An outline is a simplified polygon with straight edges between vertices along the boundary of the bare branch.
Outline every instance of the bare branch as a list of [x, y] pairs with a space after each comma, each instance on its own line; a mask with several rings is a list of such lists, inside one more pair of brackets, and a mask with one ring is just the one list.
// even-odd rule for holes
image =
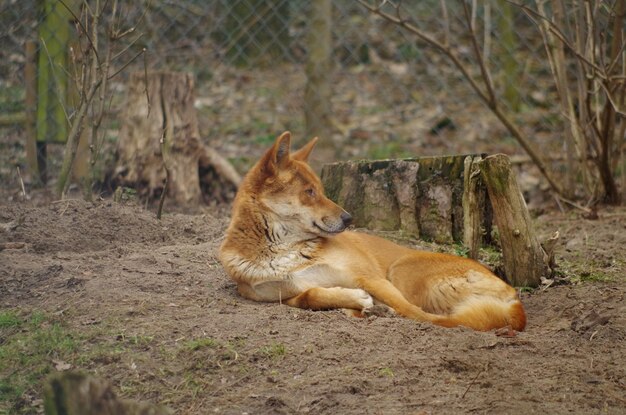
[[[55, 65], [48, 50], [47, 45], [44, 38], [40, 38], [40, 40], [46, 53], [50, 66], [55, 83], [60, 90], [60, 83], [55, 69]], [[68, 113], [66, 107], [63, 97], [59, 96], [59, 102], [63, 110], [66, 119], [69, 124], [70, 118]]]
[[489, 103], [488, 97], [472, 77], [469, 72], [469, 71], [451, 48], [438, 41], [434, 38], [428, 35], [415, 26], [405, 21], [380, 10], [380, 7], [372, 7], [364, 0], [357, 0], [359, 3], [372, 12], [382, 17], [391, 22], [403, 27], [431, 46], [438, 50], [450, 59], [451, 59], [453, 63], [461, 72], [463, 76], [470, 84], [473, 89], [485, 103]]
[[604, 91], [608, 101], [612, 107], [616, 114], [618, 114], [623, 117], [626, 117], [626, 113], [621, 110], [614, 100], [614, 99], [611, 92], [606, 86], [604, 83], [600, 82], [599, 84], [600, 86]]
[[[68, 10], [73, 17], [75, 22], [81, 27], [87, 38], [90, 44], [92, 49], [96, 55], [96, 56], [99, 62], [99, 57], [97, 52], [97, 48], [89, 35], [88, 31], [83, 24], [81, 20], [74, 12], [65, 2], [64, 0], [59, 0], [59, 2], [63, 5], [66, 10]], [[84, 4], [85, 4], [88, 9], [89, 7], [86, 1], [85, 0]], [[90, 11], [93, 16], [93, 13], [90, 9]]]
[[145, 53], [146, 49], [144, 48], [123, 65], [121, 68], [114, 73], [108, 77], [110, 79], [116, 76], [132, 63], [140, 56]]
[[479, 46], [475, 29], [475, 13], [474, 9], [470, 14], [467, 3], [463, 2], [465, 16], [469, 27], [470, 37], [476, 58], [480, 69], [483, 82], [486, 86], [489, 99], [488, 103], [495, 108], [497, 102], [491, 77]]
[[113, 61], [122, 56], [133, 46], [134, 46], [137, 41], [143, 37], [143, 34], [141, 34], [131, 42], [122, 50], [116, 54], [110, 59]]
[[156, 218], [160, 220], [162, 216], [162, 211], [168, 187], [170, 176], [170, 171], [167, 165], [166, 160], [166, 147], [164, 143], [166, 134], [166, 126], [164, 126], [163, 132], [159, 142], [160, 144], [162, 160], [163, 167], [165, 170], [166, 174], [161, 195], [160, 196], [159, 201]]
[[[376, 14], [404, 28], [414, 34], [419, 38], [448, 57], [461, 73], [464, 78], [479, 97], [488, 106], [527, 153], [548, 182], [550, 186], [557, 194], [562, 195], [563, 191], [548, 171], [542, 159], [535, 150], [530, 142], [515, 123], [511, 119], [496, 103], [496, 99], [494, 91], [492, 87], [491, 80], [484, 65], [474, 32], [472, 31], [472, 41], [475, 45], [475, 49], [483, 75], [483, 81], [486, 84], [488, 92], [484, 92], [473, 77], [470, 74], [469, 70], [451, 48], [440, 42], [436, 39], [428, 35], [415, 26], [400, 18], [389, 14], [380, 10], [382, 4], [378, 7], [374, 7], [364, 0], [357, 0], [360, 4], [371, 12]], [[464, 2], [464, 7], [466, 14], [466, 19], [470, 27], [472, 19], [466, 4]]]
[[449, 47], [450, 45], [450, 23], [449, 16], [446, 4], [446, 0], [440, 0], [440, 4], [442, 12], [443, 23], [444, 31], [444, 40], [443, 42], [444, 46]]
[[545, 20], [548, 24], [549, 30], [573, 53], [583, 62], [593, 69], [598, 77], [606, 80], [605, 70], [588, 59], [583, 55], [574, 47], [570, 43], [560, 29], [547, 17], [525, 5], [513, 2], [514, 1], [506, 0], [511, 4], [516, 6], [523, 10], [531, 20], [534, 23], [538, 26], [538, 22], [532, 16]]
[[486, 2], [484, 9], [484, 24], [483, 37], [484, 35], [483, 44], [483, 60], [486, 66], [487, 66], [490, 59], [491, 43], [491, 6], [489, 2]]
[[148, 81], [147, 63], [147, 59], [146, 48], [143, 48], [144, 66], [144, 85], [147, 102], [148, 109], [147, 113], [147, 117], [149, 117], [150, 113], [151, 107], [150, 99], [147, 87]]

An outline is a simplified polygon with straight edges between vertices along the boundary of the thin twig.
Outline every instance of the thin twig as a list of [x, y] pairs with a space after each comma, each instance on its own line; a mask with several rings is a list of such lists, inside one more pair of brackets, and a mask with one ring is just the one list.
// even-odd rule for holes
[[148, 80], [147, 63], [147, 59], [146, 48], [143, 48], [144, 55], [144, 91], [146, 96], [147, 102], [148, 111], [147, 112], [147, 118], [150, 116], [151, 106], [149, 94], [148, 89]]
[[[89, 35], [88, 31], [83, 24], [81, 20], [74, 12], [65, 2], [64, 0], [59, 0], [59, 1], [64, 7], [73, 17], [75, 22], [81, 27], [87, 38], [91, 46], [91, 47], [95, 54], [98, 61], [99, 63], [100, 61], [97, 50], [98, 49], [96, 45]], [[84, 2], [85, 4], [88, 2]], [[97, 44], [97, 39], [96, 42]]]
[[604, 84], [605, 83], [601, 82], [599, 84], [600, 86], [604, 91], [607, 97], [608, 102], [610, 103], [612, 107], [615, 112], [616, 113], [623, 117], [626, 117], [626, 113], [620, 110], [613, 98], [611, 93], [608, 89]]
[[116, 39], [114, 40], [118, 40], [126, 36], [127, 34], [132, 33], [136, 30], [137, 26], [143, 21], [147, 13], [147, 12], [151, 6], [152, 0], [148, 0], [147, 4], [146, 5], [143, 10], [142, 14], [136, 22], [134, 26], [130, 28], [123, 32], [119, 32], [118, 28], [113, 31], [112, 32], [112, 36]]
[[26, 192], [25, 187], [22, 176], [20, 170], [19, 166], [17, 166], [17, 172], [18, 176], [21, 186], [22, 195], [25, 199], [26, 197]]
[[[44, 37], [40, 38], [40, 39], [49, 62], [53, 77], [56, 85], [59, 90], [61, 89], [59, 80], [55, 69], [55, 65], [50, 54], [46, 43]], [[62, 96], [61, 97], [59, 93], [59, 103], [63, 111], [67, 122], [70, 123], [70, 118], [67, 111], [65, 103]]]
[[461, 399], [465, 399], [464, 398], [472, 386], [481, 374], [485, 371], [486, 367], [484, 368], [482, 368], [472, 380], [461, 397]]
[[164, 170], [165, 168], [166, 175], [164, 183], [162, 192], [160, 196], [159, 203], [157, 211], [157, 219], [160, 220], [162, 215], [162, 210], [169, 183], [169, 178], [170, 174], [165, 158], [165, 148], [164, 140], [166, 135], [166, 131], [167, 126], [164, 126], [163, 132], [159, 142], [160, 142], [162, 159]]
[[446, 0], [440, 0], [440, 4], [442, 12], [444, 31], [444, 43], [443, 41], [444, 46], [449, 47], [450, 45], [450, 25], [449, 16], [446, 4]]
[[590, 213], [593, 211], [592, 210], [573, 201], [561, 196], [556, 196], [557, 204], [559, 200], [564, 202], [569, 205], [586, 213]]
[[125, 69], [141, 55], [145, 53], [146, 49], [144, 48], [139, 52], [128, 61], [117, 71], [108, 77], [108, 79], [114, 78], [117, 75]]
[[140, 34], [133, 40], [123, 49], [112, 57], [111, 60], [113, 61], [115, 60], [126, 53], [137, 41], [143, 37], [143, 33], [141, 34]]
[[485, 65], [487, 66], [490, 60], [491, 46], [491, 39], [492, 41], [491, 32], [491, 6], [489, 2], [486, 2], [484, 6], [484, 24], [483, 37], [484, 35], [483, 44], [483, 60]]
[[483, 81], [487, 89], [487, 93], [489, 97], [489, 104], [495, 108], [497, 103], [492, 80], [479, 46], [475, 28], [475, 10], [470, 11], [466, 2], [463, 2], [465, 16], [469, 27], [470, 38], [479, 67]]

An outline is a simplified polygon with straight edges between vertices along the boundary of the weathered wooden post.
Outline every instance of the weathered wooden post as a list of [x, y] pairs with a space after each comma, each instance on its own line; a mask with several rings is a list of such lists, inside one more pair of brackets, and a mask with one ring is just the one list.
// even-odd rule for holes
[[468, 249], [468, 257], [474, 259], [478, 259], [478, 252], [481, 245], [483, 233], [487, 231], [483, 228], [486, 194], [484, 185], [481, 183], [479, 162], [482, 160], [482, 156], [467, 156], [464, 161], [464, 180], [462, 204], [463, 208], [463, 243]]
[[33, 183], [37, 183], [44, 182], [40, 174], [37, 144], [36, 127], [37, 86], [37, 71], [36, 67], [37, 45], [36, 41], [28, 40], [25, 45], [25, 66], [24, 70], [25, 90], [25, 101], [26, 113], [25, 127], [26, 145], [25, 145], [30, 176]]
[[[331, 87], [331, 78], [327, 75], [331, 72], [332, 42], [331, 30], [332, 26], [331, 0], [317, 0], [310, 3], [311, 10], [306, 38], [307, 46], [307, 57], [305, 70], [307, 79], [304, 96], [304, 109], [306, 129], [306, 134], [308, 138], [316, 136], [323, 137], [331, 137], [332, 130]], [[326, 139], [318, 143], [316, 152], [318, 157], [314, 156], [313, 161], [334, 156], [335, 151], [332, 139]]]
[[498, 228], [505, 272], [510, 283], [516, 286], [526, 286], [535, 287], [539, 285], [542, 277], [546, 277], [550, 274], [549, 263], [550, 259], [542, 247], [533, 230], [527, 207], [519, 188], [508, 156], [501, 154], [486, 157], [479, 164], [482, 178], [486, 185], [490, 200], [494, 213], [494, 219]]
[[67, 7], [74, 8], [76, 0], [69, 1], [64, 4], [56, 0], [44, 0], [43, 4], [44, 20], [40, 23], [38, 37], [40, 39], [38, 61], [37, 113], [36, 117], [37, 127], [37, 141], [42, 142], [53, 142], [62, 143], [66, 141], [68, 132], [67, 115], [67, 92], [69, 79], [68, 75], [68, 45], [70, 41], [73, 17]]

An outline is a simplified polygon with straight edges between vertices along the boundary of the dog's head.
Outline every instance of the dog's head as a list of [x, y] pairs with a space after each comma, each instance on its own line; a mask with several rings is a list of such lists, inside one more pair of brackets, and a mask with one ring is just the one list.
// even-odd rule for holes
[[286, 226], [289, 232], [305, 235], [329, 236], [342, 232], [350, 223], [352, 219], [348, 213], [324, 195], [322, 183], [307, 162], [308, 158], [318, 139], [316, 137], [298, 151], [290, 152], [291, 135], [288, 131], [278, 137], [273, 145], [247, 175], [243, 187], [248, 195], [253, 197], [279, 221]]

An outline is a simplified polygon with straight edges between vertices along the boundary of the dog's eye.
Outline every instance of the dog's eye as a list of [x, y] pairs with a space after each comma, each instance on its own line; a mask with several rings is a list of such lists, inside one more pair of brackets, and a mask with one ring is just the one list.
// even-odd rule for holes
[[305, 192], [308, 196], [313, 197], [315, 197], [315, 190], [313, 188], [309, 188], [305, 190]]

